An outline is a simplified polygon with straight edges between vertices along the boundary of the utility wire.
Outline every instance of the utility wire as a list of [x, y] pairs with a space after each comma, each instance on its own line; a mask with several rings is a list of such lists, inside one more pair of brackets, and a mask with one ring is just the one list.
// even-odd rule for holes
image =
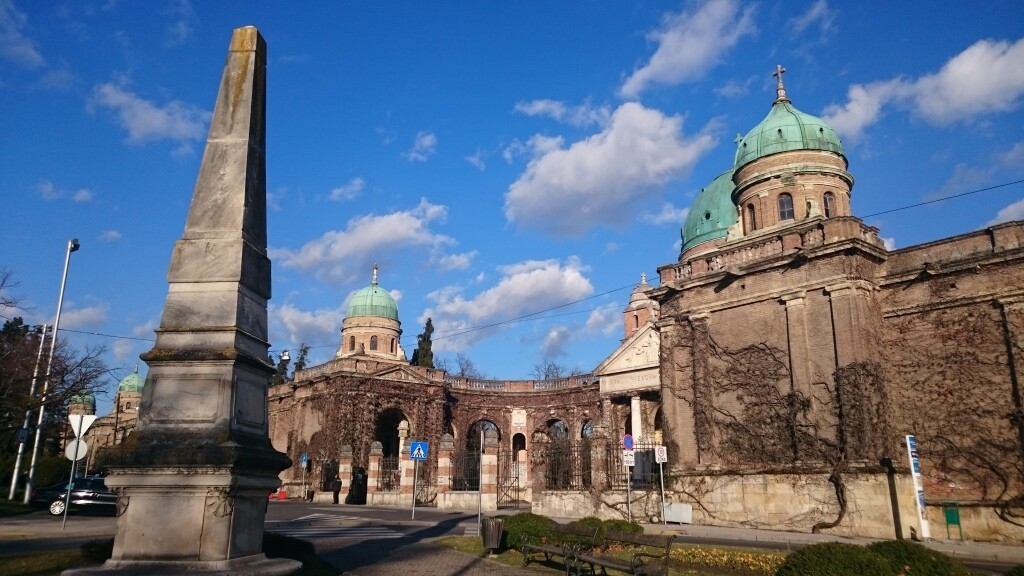
[[914, 204], [869, 214], [860, 218], [865, 219], [881, 215], [900, 211], [918, 207], [951, 199], [957, 198], [997, 189], [1022, 183], [1024, 179], [1020, 179], [1015, 181], [999, 184], [992, 186], [974, 190]]

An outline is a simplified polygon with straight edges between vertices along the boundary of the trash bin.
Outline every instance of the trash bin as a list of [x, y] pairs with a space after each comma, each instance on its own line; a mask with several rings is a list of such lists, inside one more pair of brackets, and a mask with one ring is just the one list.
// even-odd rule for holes
[[484, 548], [487, 549], [490, 556], [494, 555], [494, 551], [500, 548], [503, 531], [503, 519], [499, 518], [487, 518], [482, 520], [481, 532]]

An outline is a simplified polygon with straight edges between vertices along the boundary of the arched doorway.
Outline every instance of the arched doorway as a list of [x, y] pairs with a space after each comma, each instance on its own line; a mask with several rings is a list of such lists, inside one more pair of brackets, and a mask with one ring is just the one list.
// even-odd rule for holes
[[375, 440], [381, 442], [384, 457], [397, 457], [406, 438], [401, 433], [408, 434], [408, 421], [401, 409], [393, 407], [385, 410], [378, 415], [375, 428]]

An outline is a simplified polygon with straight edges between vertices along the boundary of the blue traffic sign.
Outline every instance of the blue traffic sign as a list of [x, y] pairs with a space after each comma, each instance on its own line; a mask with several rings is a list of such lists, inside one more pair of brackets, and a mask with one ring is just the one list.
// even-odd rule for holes
[[410, 457], [412, 460], [423, 461], [427, 460], [429, 448], [427, 441], [412, 441], [410, 444]]
[[305, 453], [304, 452], [301, 456], [301, 463], [304, 467], [307, 463], [308, 459], [308, 455]]
[[633, 437], [629, 434], [624, 434], [622, 441], [623, 448], [626, 450], [634, 450], [634, 441]]

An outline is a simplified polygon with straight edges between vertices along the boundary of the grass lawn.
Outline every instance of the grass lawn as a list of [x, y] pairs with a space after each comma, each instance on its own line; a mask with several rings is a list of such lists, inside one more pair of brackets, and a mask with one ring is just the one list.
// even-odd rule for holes
[[[671, 555], [670, 576], [770, 576], [786, 554], [781, 553], [699, 546], [674, 546]], [[481, 538], [472, 536], [450, 536], [437, 539], [434, 543], [474, 556], [481, 557], [485, 556]], [[564, 573], [564, 564], [557, 560], [546, 562], [542, 560], [530, 562], [529, 568], [542, 573]], [[521, 566], [523, 557], [517, 550], [504, 550], [493, 559], [509, 566]], [[623, 550], [612, 554], [627, 558], [631, 557], [631, 552]], [[613, 574], [618, 572], [612, 570], [608, 571]]]
[[93, 564], [86, 560], [78, 549], [59, 550], [0, 556], [0, 574], [26, 576], [57, 576], [64, 570], [71, 568], [87, 566]]

